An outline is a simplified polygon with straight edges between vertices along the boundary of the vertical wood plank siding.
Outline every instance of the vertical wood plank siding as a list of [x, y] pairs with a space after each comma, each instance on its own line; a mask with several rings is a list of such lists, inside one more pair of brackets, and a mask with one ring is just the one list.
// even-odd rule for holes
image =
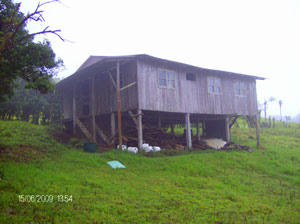
[[[239, 115], [257, 115], [256, 83], [254, 78], [236, 78], [222, 75], [222, 72], [217, 72], [211, 73], [205, 70], [198, 72], [192, 72], [196, 77], [195, 81], [186, 80], [186, 72], [190, 72], [181, 69], [155, 63], [140, 61], [139, 59], [138, 64], [138, 83], [139, 105], [142, 110], [147, 110], [171, 112], [193, 113], [210, 114], [233, 114], [237, 113]], [[176, 75], [176, 88], [172, 89], [160, 87], [158, 81], [159, 69], [164, 69], [174, 71]], [[208, 76], [220, 78], [222, 89], [222, 94], [214, 94], [208, 93], [207, 84], [207, 78]], [[246, 96], [235, 96], [234, 89], [234, 81], [240, 81], [245, 83], [246, 87]]]
[[[209, 71], [204, 69], [190, 70], [190, 67], [177, 66], [176, 64], [155, 62], [142, 59], [136, 59], [121, 66], [121, 71], [122, 87], [134, 82], [138, 83], [126, 89], [121, 92], [121, 107], [122, 111], [126, 111], [138, 108], [142, 110], [184, 113], [197, 114], [227, 114], [250, 115], [257, 115], [257, 109], [256, 81], [254, 77], [242, 77], [236, 78], [220, 71]], [[95, 104], [96, 116], [104, 114], [109, 114], [117, 111], [117, 103], [116, 90], [107, 73], [92, 74], [95, 78]], [[88, 77], [82, 77], [77, 81], [76, 96], [76, 108], [79, 117], [83, 115], [83, 109], [84, 105], [90, 104], [90, 87]], [[69, 119], [73, 117], [72, 98], [73, 92], [71, 84], [63, 89], [63, 97], [64, 119]], [[160, 69], [170, 70], [175, 72], [175, 82], [176, 87], [172, 89], [159, 86], [158, 77]], [[222, 94], [217, 94], [208, 93], [207, 77], [215, 77], [221, 79]], [[244, 82], [246, 87], [246, 96], [235, 96], [234, 87], [234, 81]], [[186, 72], [194, 73], [196, 81], [186, 80]], [[116, 69], [110, 71], [116, 81]], [[91, 115], [91, 110], [90, 112], [84, 115]]]
[[[94, 74], [95, 78], [95, 116], [106, 114], [117, 111], [117, 101], [116, 90], [112, 83], [108, 73], [101, 73], [97, 74]], [[91, 103], [90, 90], [91, 86], [88, 78], [83, 77], [78, 81], [76, 91], [77, 91], [76, 98], [77, 103], [76, 106], [79, 117], [84, 116], [91, 115], [91, 107], [90, 108], [89, 114], [83, 114], [83, 108], [85, 104], [91, 106]], [[137, 85], [134, 85], [126, 89], [121, 92], [121, 107], [122, 111], [126, 111], [130, 109], [134, 109], [138, 107]], [[133, 61], [128, 63], [121, 66], [121, 75], [123, 79], [123, 82], [121, 87], [136, 81], [137, 79], [137, 68], [136, 63], [137, 62]], [[73, 117], [73, 106], [72, 101], [73, 91], [71, 85], [64, 88], [63, 97], [63, 101], [64, 119], [69, 119]], [[116, 79], [116, 70], [111, 70], [112, 76]]]
[[[95, 103], [96, 115], [106, 114], [117, 111], [117, 101], [116, 90], [108, 74], [106, 73], [102, 73], [95, 76]], [[121, 91], [121, 106], [122, 112], [137, 107], [137, 84]], [[133, 82], [136, 82], [136, 66], [135, 62], [131, 62], [121, 66], [121, 74], [123, 81], [121, 87]], [[116, 78], [116, 70], [110, 70], [111, 73], [114, 79]]]

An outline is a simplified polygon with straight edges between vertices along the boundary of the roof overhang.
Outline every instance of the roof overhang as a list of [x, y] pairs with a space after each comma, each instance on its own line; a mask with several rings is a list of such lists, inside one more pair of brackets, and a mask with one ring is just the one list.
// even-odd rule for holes
[[82, 69], [78, 69], [75, 73], [56, 84], [57, 89], [58, 88], [62, 88], [74, 81], [82, 78], [86, 78], [93, 75], [105, 72], [112, 69], [116, 68], [116, 64], [119, 63], [121, 65], [128, 62], [133, 60], [135, 58], [133, 57], [128, 56], [122, 57], [124, 56], [120, 57], [107, 57], [87, 67]]
[[82, 65], [75, 73], [56, 84], [56, 88], [62, 88], [72, 83], [72, 81], [81, 79], [82, 77], [86, 78], [92, 75], [98, 74], [115, 68], [117, 63], [124, 64], [130, 61], [135, 60], [141, 60], [150, 61], [166, 65], [174, 66], [184, 70], [191, 71], [199, 72], [200, 71], [204, 71], [212, 73], [212, 75], [219, 75], [240, 78], [250, 78], [260, 80], [264, 80], [265, 78], [257, 76], [247, 75], [238, 73], [223, 71], [204, 68], [182, 63], [164, 59], [159, 58], [144, 54], [139, 55], [119, 56], [100, 56], [98, 61], [86, 67]]
[[209, 69], [196, 66], [174, 61], [164, 59], [155, 57], [148, 55], [145, 54], [141, 55], [136, 55], [136, 57], [140, 59], [149, 60], [161, 63], [168, 65], [174, 65], [184, 70], [189, 71], [187, 70], [192, 70], [196, 72], [203, 71], [212, 72], [210, 73], [216, 74], [230, 76], [238, 77], [242, 77], [247, 78], [245, 77], [261, 80], [265, 80], [265, 78], [264, 77], [249, 75], [238, 73], [231, 72], [219, 70]]

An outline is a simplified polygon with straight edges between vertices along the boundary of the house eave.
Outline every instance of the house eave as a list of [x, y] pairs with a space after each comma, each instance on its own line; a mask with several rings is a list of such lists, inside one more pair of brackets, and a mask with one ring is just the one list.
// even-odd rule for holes
[[[120, 64], [126, 63], [132, 60], [147, 60], [153, 61], [167, 65], [171, 65], [180, 67], [181, 69], [188, 70], [192, 70], [201, 72], [202, 71], [206, 71], [216, 75], [228, 76], [235, 77], [246, 78], [250, 78], [260, 80], [265, 80], [265, 78], [263, 77], [243, 74], [218, 70], [203, 68], [192, 65], [160, 58], [159, 58], [144, 54], [138, 55], [116, 56], [99, 56], [99, 60], [92, 64], [85, 67], [84, 65], [86, 62], [73, 74], [56, 84], [56, 88], [62, 88], [69, 83], [83, 76], [88, 76], [101, 73], [114, 68], [116, 65], [116, 63], [122, 63]], [[88, 58], [94, 57], [98, 57], [96, 56], [92, 56]]]

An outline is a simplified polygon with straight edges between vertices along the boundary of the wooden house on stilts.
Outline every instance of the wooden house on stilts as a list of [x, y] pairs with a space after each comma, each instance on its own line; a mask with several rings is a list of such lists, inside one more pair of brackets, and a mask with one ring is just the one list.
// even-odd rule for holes
[[[144, 55], [116, 56], [92, 56], [72, 75], [57, 84], [58, 93], [63, 96], [63, 122], [66, 128], [72, 131], [74, 135], [84, 134], [87, 138], [96, 142], [102, 142], [108, 145], [114, 146], [122, 141], [122, 124], [129, 122], [135, 125], [139, 149], [143, 142], [143, 124], [159, 127], [173, 127], [177, 124], [186, 124], [186, 130], [191, 130], [191, 122], [197, 127], [197, 137], [200, 141], [200, 124], [205, 136], [222, 138], [228, 142], [230, 141], [230, 128], [238, 116], [245, 116], [256, 124], [258, 145], [257, 110], [256, 80], [264, 80], [260, 77], [202, 68], [159, 58], [143, 54]], [[192, 149], [192, 139], [190, 131], [185, 131], [187, 148]]]

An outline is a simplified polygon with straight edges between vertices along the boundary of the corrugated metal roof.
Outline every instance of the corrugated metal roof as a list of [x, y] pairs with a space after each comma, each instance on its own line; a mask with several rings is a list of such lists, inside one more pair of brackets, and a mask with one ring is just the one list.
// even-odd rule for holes
[[265, 78], [257, 76], [248, 75], [237, 73], [211, 69], [203, 68], [183, 63], [164, 59], [155, 57], [145, 54], [140, 54], [136, 55], [114, 56], [90, 56], [79, 68], [75, 73], [61, 81], [55, 86], [60, 87], [76, 78], [84, 75], [102, 72], [107, 70], [115, 66], [117, 62], [121, 63], [125, 63], [131, 60], [137, 59], [144, 60], [148, 60], [153, 61], [167, 65], [171, 65], [176, 66], [180, 68], [188, 70], [203, 71], [209, 71], [215, 73], [222, 73], [222, 75], [234, 76], [238, 77], [249, 77], [254, 78], [260, 80], [264, 80]]

